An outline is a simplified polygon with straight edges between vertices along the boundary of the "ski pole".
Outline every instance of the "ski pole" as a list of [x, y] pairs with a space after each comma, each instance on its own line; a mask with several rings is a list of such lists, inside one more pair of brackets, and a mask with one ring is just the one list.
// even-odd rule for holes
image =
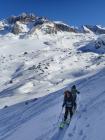
[[62, 114], [63, 108], [63, 106], [59, 116], [57, 124], [58, 123], [59, 123], [60, 118]]

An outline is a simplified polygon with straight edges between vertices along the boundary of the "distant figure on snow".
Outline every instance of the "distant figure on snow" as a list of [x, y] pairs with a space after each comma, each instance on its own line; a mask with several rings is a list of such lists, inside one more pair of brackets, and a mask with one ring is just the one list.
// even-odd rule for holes
[[67, 118], [69, 113], [70, 113], [70, 120], [71, 120], [73, 113], [73, 103], [74, 105], [73, 97], [71, 92], [67, 90], [67, 91], [64, 92], [64, 101], [62, 107], [65, 107], [64, 122], [68, 119]]
[[77, 107], [76, 98], [77, 100], [77, 94], [81, 94], [80, 93], [76, 88], [76, 85], [74, 85], [71, 87], [71, 91], [73, 98], [73, 110], [75, 111]]

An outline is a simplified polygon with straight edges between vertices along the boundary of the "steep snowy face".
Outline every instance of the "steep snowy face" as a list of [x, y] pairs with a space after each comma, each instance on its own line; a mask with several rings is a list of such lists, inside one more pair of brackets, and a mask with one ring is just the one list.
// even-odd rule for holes
[[86, 26], [85, 25], [81, 26], [78, 30], [78, 32], [85, 33], [94, 33]]
[[105, 34], [105, 27], [101, 27], [100, 25], [91, 26], [93, 25], [85, 25], [86, 27], [87, 28], [91, 31], [96, 34]]
[[38, 33], [39, 32], [45, 34], [56, 34], [57, 32], [57, 31], [53, 23], [49, 21], [47, 21], [45, 22], [40, 23], [42, 22], [38, 23], [40, 24], [35, 23], [35, 26], [31, 29], [32, 30], [28, 33], [32, 35]]
[[14, 34], [25, 33], [26, 33], [30, 30], [29, 29], [26, 24], [21, 23], [20, 21], [17, 21], [14, 25], [11, 32]]

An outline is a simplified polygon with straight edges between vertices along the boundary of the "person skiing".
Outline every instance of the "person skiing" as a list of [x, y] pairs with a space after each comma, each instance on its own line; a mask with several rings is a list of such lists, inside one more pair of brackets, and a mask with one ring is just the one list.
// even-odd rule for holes
[[73, 110], [75, 111], [77, 107], [76, 98], [77, 100], [77, 94], [81, 94], [80, 93], [76, 88], [76, 85], [74, 85], [71, 87], [71, 91], [73, 98]]
[[70, 113], [70, 121], [73, 115], [73, 110], [72, 112], [73, 104], [73, 97], [71, 92], [67, 90], [67, 91], [64, 92], [64, 99], [62, 107], [65, 107], [64, 122], [68, 119], [67, 118], [69, 113]]

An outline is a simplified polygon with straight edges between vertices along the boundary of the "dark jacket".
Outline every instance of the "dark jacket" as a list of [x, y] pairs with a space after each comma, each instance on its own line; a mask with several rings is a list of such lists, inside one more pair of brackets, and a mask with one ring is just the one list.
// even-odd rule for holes
[[71, 93], [70, 97], [64, 96], [63, 106], [62, 104], [63, 108], [64, 106], [67, 107], [73, 107], [73, 102], [74, 104], [72, 95]]
[[77, 95], [77, 94], [81, 93], [75, 88], [71, 88], [71, 92], [73, 97], [74, 103], [76, 101]]

